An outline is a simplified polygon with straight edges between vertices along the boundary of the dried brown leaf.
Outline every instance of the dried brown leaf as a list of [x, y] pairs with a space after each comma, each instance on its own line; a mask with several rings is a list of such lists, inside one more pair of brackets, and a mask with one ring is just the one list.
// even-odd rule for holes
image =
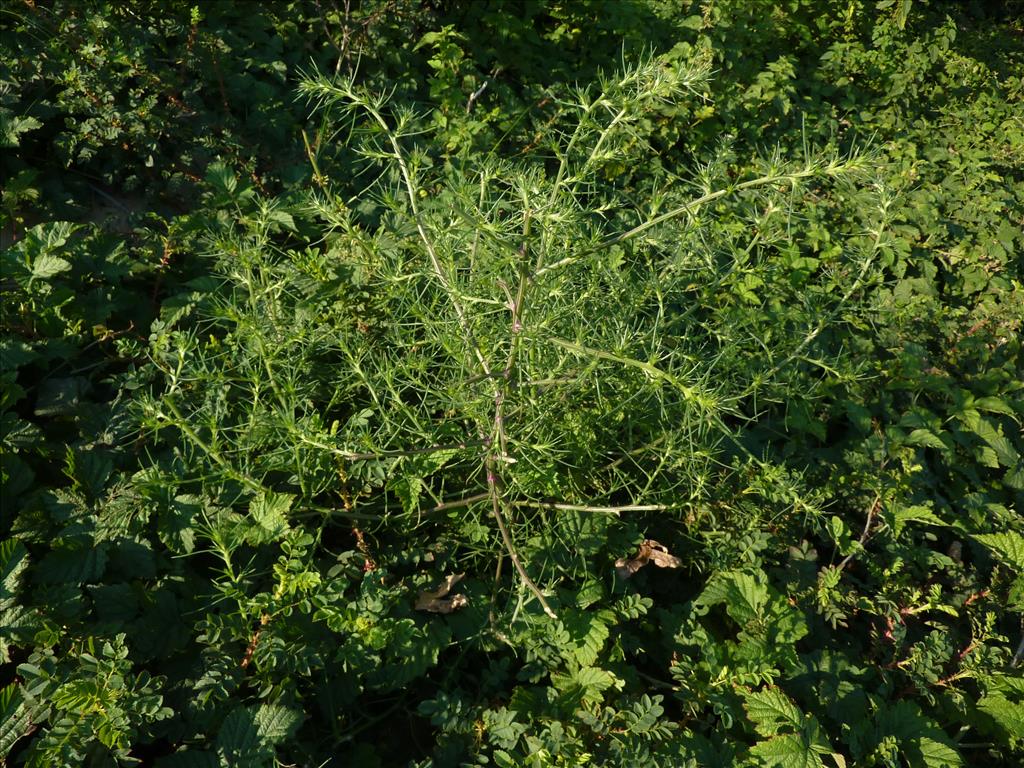
[[667, 547], [654, 540], [646, 539], [641, 544], [636, 555], [630, 558], [620, 558], [614, 563], [618, 576], [624, 580], [630, 578], [638, 571], [649, 563], [653, 563], [656, 567], [669, 568], [678, 568], [681, 564], [681, 560], [668, 552]]
[[446, 614], [451, 613], [468, 605], [468, 598], [461, 593], [448, 596], [454, 585], [464, 578], [464, 574], [453, 574], [446, 577], [444, 582], [435, 590], [420, 592], [415, 605], [415, 610]]

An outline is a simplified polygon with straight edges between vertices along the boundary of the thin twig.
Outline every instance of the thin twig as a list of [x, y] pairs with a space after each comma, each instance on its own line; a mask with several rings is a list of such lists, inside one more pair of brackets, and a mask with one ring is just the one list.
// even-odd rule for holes
[[[881, 505], [881, 493], [877, 492], [868, 512], [864, 528], [858, 542], [862, 549], [870, 534], [870, 530], [876, 514], [880, 511]], [[856, 553], [852, 552], [840, 562], [837, 568], [840, 573], [849, 563], [853, 558]]]
[[715, 410], [711, 406], [713, 398], [696, 388], [685, 384], [674, 375], [650, 363], [617, 355], [606, 351], [574, 343], [552, 336], [544, 340], [568, 350], [579, 356], [589, 356], [617, 363], [629, 367], [640, 369], [653, 379], [666, 381], [681, 393], [685, 400], [695, 402], [708, 411]]
[[477, 502], [487, 500], [490, 496], [489, 492], [485, 492], [467, 497], [439, 504], [432, 508], [430, 512], [438, 512], [468, 506]]
[[791, 362], [801, 356], [803, 352], [817, 337], [838, 312], [861, 286], [867, 274], [869, 267], [875, 262], [875, 255], [880, 247], [882, 233], [885, 222], [883, 215], [883, 220], [878, 225], [869, 255], [865, 258], [857, 277], [845, 292], [833, 311], [821, 317], [816, 325], [797, 346], [790, 355], [774, 366], [766, 373], [759, 376], [762, 380], [771, 379], [783, 368]]
[[503, 69], [500, 65], [493, 70], [491, 74], [478, 89], [471, 94], [468, 99], [465, 110], [467, 115], [470, 113], [478, 98], [485, 92], [491, 81], [501, 73]]
[[[540, 508], [564, 511], [573, 511], [599, 513], [615, 515], [626, 512], [640, 512], [663, 511], [667, 509], [667, 505], [629, 505], [613, 506], [585, 505], [527, 500], [513, 500], [506, 503], [510, 506], [522, 508]], [[481, 493], [439, 504], [431, 508], [429, 512], [439, 512], [464, 507], [490, 498], [490, 493]]]
[[510, 326], [510, 338], [509, 351], [501, 377], [498, 381], [494, 400], [495, 406], [493, 425], [493, 444], [484, 461], [493, 514], [503, 542], [511, 560], [522, 581], [538, 599], [545, 613], [551, 618], [557, 618], [540, 589], [530, 577], [521, 562], [507, 527], [502, 507], [508, 504], [504, 497], [504, 486], [497, 466], [499, 457], [505, 463], [510, 461], [506, 448], [506, 436], [504, 424], [504, 403], [516, 361], [522, 330], [522, 313], [525, 303], [528, 277], [525, 265], [531, 218], [528, 210], [524, 222], [520, 252], [520, 281], [514, 298], [509, 294]]
[[800, 179], [814, 177], [822, 171], [815, 168], [808, 168], [791, 173], [766, 176], [733, 185], [729, 187], [706, 194], [651, 219], [631, 229], [605, 239], [578, 254], [567, 257], [536, 270], [534, 276], [535, 278], [560, 267], [577, 261], [609, 247], [629, 240], [658, 225], [692, 212], [697, 208], [721, 198], [746, 189], [775, 184], [787, 181], [792, 183]]
[[573, 504], [532, 501], [515, 501], [510, 504], [519, 507], [536, 507], [566, 511], [575, 511], [612, 514], [616, 515], [623, 512], [636, 512], [663, 511], [668, 508], [664, 505], [634, 505], [612, 506], [579, 505]]
[[172, 413], [177, 421], [170, 419], [164, 413], [156, 412], [156, 417], [177, 428], [215, 463], [230, 477], [256, 493], [266, 492], [266, 488], [259, 482], [238, 470], [195, 432], [187, 422], [181, 412], [170, 397], [165, 396], [162, 402]]
[[477, 440], [465, 441], [457, 444], [437, 445], [416, 449], [358, 453], [343, 450], [307, 437], [301, 433], [296, 433], [299, 441], [332, 453], [349, 461], [372, 460], [407, 457], [451, 451], [463, 450], [469, 448], [487, 446], [486, 440]]
[[527, 573], [519, 557], [507, 528], [501, 508], [502, 490], [499, 486], [500, 482], [495, 472], [495, 458], [489, 455], [486, 461], [488, 474], [487, 479], [489, 487], [489, 493], [492, 503], [492, 511], [503, 542], [511, 560], [522, 581], [537, 598], [545, 613], [551, 618], [557, 618], [540, 589]]
[[1024, 657], [1024, 632], [1022, 632], [1022, 636], [1019, 644], [1010, 664], [1011, 668], [1016, 668]]
[[633, 449], [627, 452], [604, 467], [604, 471], [606, 471], [614, 469], [626, 461], [627, 459], [657, 447], [667, 439], [667, 434], [662, 436], [641, 446]]
[[392, 153], [400, 169], [413, 218], [420, 238], [426, 248], [434, 275], [445, 291], [454, 310], [467, 342], [472, 349], [484, 374], [489, 376], [491, 372], [490, 367], [476, 339], [465, 311], [458, 299], [457, 294], [444, 271], [432, 241], [426, 231], [416, 200], [417, 196], [413, 179], [398, 141], [397, 136], [393, 133], [381, 114], [369, 104], [363, 101], [362, 105], [384, 131], [392, 148]]

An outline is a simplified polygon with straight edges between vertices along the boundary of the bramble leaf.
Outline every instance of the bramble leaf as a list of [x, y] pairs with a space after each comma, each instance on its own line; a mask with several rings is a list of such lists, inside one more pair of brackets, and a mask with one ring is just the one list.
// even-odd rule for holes
[[816, 751], [798, 734], [786, 734], [755, 744], [750, 751], [752, 756], [756, 758], [758, 765], [769, 766], [777, 768], [822, 768], [823, 764], [820, 754]]
[[1024, 571], [1024, 536], [1016, 532], [1010, 531], [1009, 532], [990, 534], [979, 534], [972, 537], [992, 551], [1000, 561], [1013, 568]]
[[803, 716], [798, 707], [778, 688], [766, 688], [762, 690], [744, 694], [745, 698], [744, 705], [749, 717], [755, 724], [755, 729], [763, 736], [774, 736], [786, 727], [796, 730], [801, 727]]

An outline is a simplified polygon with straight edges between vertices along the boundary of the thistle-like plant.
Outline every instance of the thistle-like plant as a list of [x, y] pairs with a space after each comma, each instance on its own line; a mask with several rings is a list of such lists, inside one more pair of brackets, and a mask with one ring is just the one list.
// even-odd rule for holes
[[[178, 429], [183, 467], [223, 504], [273, 491], [294, 496], [269, 539], [306, 520], [350, 519], [369, 529], [429, 527], [430, 536], [460, 545], [468, 568], [508, 560], [542, 611], [555, 616], [554, 584], [572, 574], [525, 542], [560, 514], [693, 516], [714, 488], [742, 466], [750, 487], [769, 487], [800, 513], [815, 512], [815, 501], [744, 442], [743, 429], [796, 366], [829, 371], [821, 333], [841, 316], [871, 275], [874, 256], [884, 244], [885, 199], [873, 219], [825, 258], [795, 263], [802, 212], [816, 188], [856, 175], [869, 165], [863, 155], [808, 151], [792, 163], [776, 154], [761, 159], [758, 175], [734, 176], [728, 147], [690, 173], [653, 171], [643, 183], [621, 170], [653, 160], [646, 132], [668, 103], [697, 96], [709, 70], [699, 62], [671, 66], [649, 58], [566, 96], [531, 152], [510, 161], [467, 153], [439, 166], [416, 111], [361, 88], [353, 78], [307, 77], [300, 90], [348, 131], [356, 169], [370, 180], [356, 200], [313, 195], [308, 212], [325, 227], [322, 239], [302, 249], [281, 247], [281, 212], [265, 202], [213, 243], [227, 285], [197, 325], [169, 321], [154, 334], [153, 357], [166, 375], [166, 391], [147, 405], [152, 425]], [[247, 531], [263, 523], [226, 514], [219, 524]], [[220, 537], [216, 550], [230, 561], [231, 542]]]

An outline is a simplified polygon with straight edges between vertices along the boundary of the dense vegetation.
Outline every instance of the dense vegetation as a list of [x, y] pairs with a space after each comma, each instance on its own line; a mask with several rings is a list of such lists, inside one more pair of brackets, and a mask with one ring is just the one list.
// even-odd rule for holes
[[299, 0], [271, 4], [14, 0], [0, 9], [0, 143], [3, 147], [0, 360], [0, 763], [13, 765], [302, 766], [1013, 766], [1024, 760], [1024, 274], [1024, 6], [913, 0], [685, 0], [466, 2]]

